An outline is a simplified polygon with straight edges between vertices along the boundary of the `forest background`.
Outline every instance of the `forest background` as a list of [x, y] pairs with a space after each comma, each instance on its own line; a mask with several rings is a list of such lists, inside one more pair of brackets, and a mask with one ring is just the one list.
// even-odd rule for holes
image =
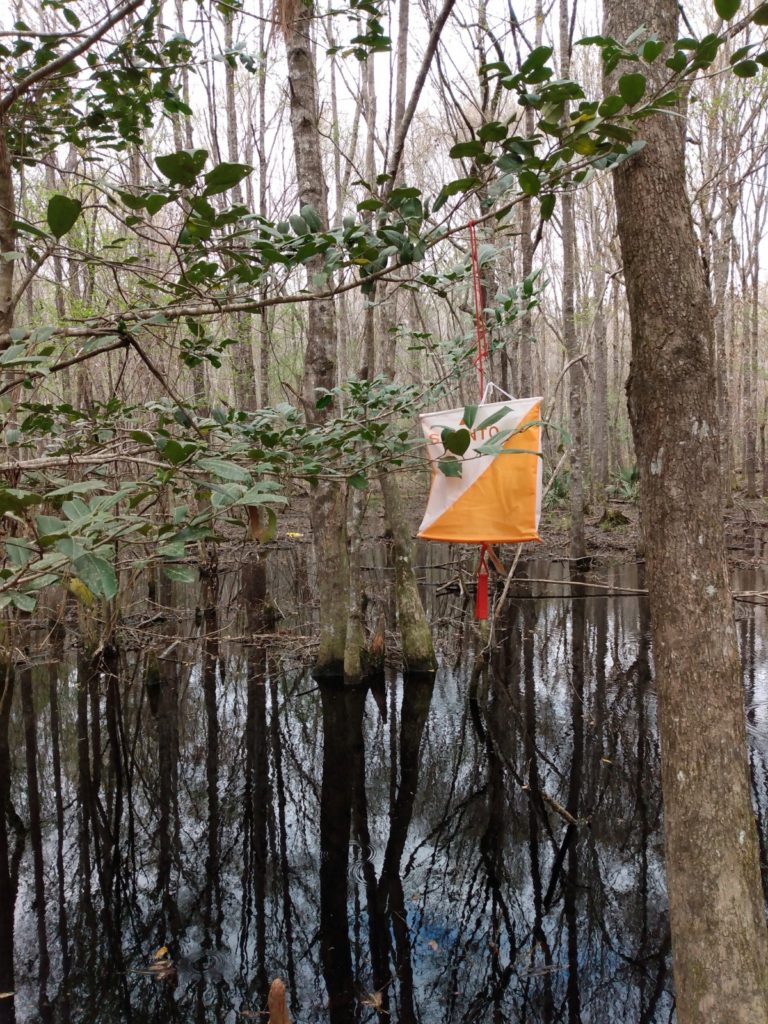
[[[657, 676], [673, 948], [680, 1020], [766, 1020], [766, 941], [755, 830], [749, 802], [740, 680], [719, 512], [737, 482], [751, 498], [766, 488], [766, 388], [761, 369], [761, 259], [766, 218], [765, 3], [741, 13], [738, 0], [681, 12], [687, 35], [677, 38], [678, 6], [659, 0], [648, 5], [650, 28], [639, 25], [640, 5], [607, 3], [604, 35], [567, 2], [523, 11], [444, 0], [441, 8], [358, 0], [342, 11], [315, 12], [301, 3], [264, 6], [127, 3], [107, 12], [52, 0], [29, 10], [22, 4], [0, 36], [0, 333], [5, 451], [0, 506], [6, 524], [0, 605], [25, 615], [59, 583], [85, 608], [103, 602], [102, 648], [119, 618], [119, 591], [153, 568], [180, 582], [215, 572], [218, 541], [247, 524], [252, 541], [264, 544], [279, 530], [278, 509], [304, 490], [312, 524], [320, 621], [315, 673], [360, 681], [369, 663], [360, 552], [368, 494], [379, 483], [394, 548], [399, 625], [405, 669], [434, 668], [434, 653], [411, 567], [409, 514], [397, 480], [422, 457], [412, 422], [421, 407], [476, 402], [476, 332], [467, 228], [476, 226], [489, 376], [508, 392], [548, 395], [546, 461], [549, 473], [569, 461], [559, 486], [569, 505], [572, 558], [584, 560], [586, 504], [602, 505], [611, 492], [632, 496], [636, 475], [623, 394], [631, 335], [630, 413], [640, 469]], [[441, 472], [460, 473], [464, 441], [448, 436]]]
[[[637, 477], [624, 396], [628, 365], [628, 326], [610, 180], [598, 171], [633, 151], [632, 125], [653, 108], [642, 74], [626, 75], [613, 102], [601, 101], [601, 47], [572, 44], [597, 30], [597, 9], [405, 6], [390, 12], [371, 2], [317, 17], [315, 28], [322, 171], [328, 187], [328, 217], [297, 199], [285, 52], [271, 9], [232, 5], [124, 5], [103, 34], [102, 11], [75, 4], [17, 5], [1, 41], [8, 62], [2, 108], [9, 129], [0, 172], [4, 202], [0, 277], [4, 434], [2, 510], [14, 536], [6, 547], [0, 602], [30, 612], [40, 591], [58, 580], [83, 584], [82, 597], [114, 598], [121, 567], [138, 571], [156, 559], [174, 579], [193, 580], [197, 570], [183, 562], [197, 546], [210, 559], [214, 537], [247, 521], [242, 509], [271, 508], [324, 479], [364, 493], [382, 462], [405, 470], [423, 461], [413, 422], [420, 409], [476, 399], [475, 347], [467, 223], [477, 219], [491, 378], [511, 393], [548, 395], [545, 461], [549, 473], [566, 449], [572, 460], [554, 483], [554, 498], [570, 497], [576, 554], [583, 554], [583, 515], [612, 495], [635, 497]], [[766, 387], [760, 368], [760, 272], [765, 213], [764, 81], [748, 29], [713, 40], [725, 24], [708, 4], [686, 12], [692, 34], [675, 51], [688, 95], [688, 183], [714, 309], [727, 490], [743, 482], [750, 496], [764, 487]], [[317, 380], [306, 373], [308, 291], [335, 293], [336, 332]], [[629, 46], [641, 62], [653, 56], [654, 38], [641, 30]], [[275, 516], [250, 512], [252, 535], [273, 536]], [[579, 108], [567, 130], [556, 126], [570, 99]]]

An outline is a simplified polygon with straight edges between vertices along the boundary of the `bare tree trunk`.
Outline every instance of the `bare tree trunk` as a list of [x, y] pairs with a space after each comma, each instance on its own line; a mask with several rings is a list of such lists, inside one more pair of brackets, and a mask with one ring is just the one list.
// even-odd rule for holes
[[[255, 382], [255, 372], [251, 342], [251, 315], [247, 313], [234, 314], [235, 337], [239, 340], [234, 349], [232, 359], [232, 367], [235, 379], [234, 389], [238, 407], [242, 409], [251, 410], [256, 407]], [[234, 164], [239, 161], [239, 145], [237, 125], [235, 68], [229, 56], [234, 46], [234, 10], [224, 8], [223, 12], [225, 49], [227, 54], [224, 65], [225, 71], [226, 130], [227, 136], [227, 159]], [[232, 201], [236, 204], [243, 204], [243, 194], [241, 186], [238, 182], [231, 191]]]
[[[717, 374], [718, 406], [721, 423], [721, 454], [724, 501], [727, 507], [732, 503], [731, 422], [731, 405], [728, 381], [729, 377], [728, 354], [726, 340], [726, 320], [727, 286], [733, 242], [733, 227], [736, 209], [733, 182], [724, 174], [720, 189], [721, 221], [720, 238], [714, 247], [713, 288], [713, 302], [715, 310], [714, 330]], [[727, 167], [729, 157], [729, 133], [724, 129], [722, 158]]]
[[593, 488], [592, 493], [600, 503], [604, 503], [609, 479], [608, 440], [608, 377], [607, 354], [607, 333], [604, 309], [605, 291], [605, 274], [595, 251], [592, 269], [592, 288], [596, 305], [592, 327], [593, 341], [594, 392], [592, 446]]
[[[531, 310], [526, 310], [521, 317], [517, 364], [519, 368], [519, 393], [524, 396], [533, 394], [536, 386], [533, 373], [533, 318]], [[523, 280], [532, 274], [534, 249], [533, 230], [532, 199], [527, 196], [522, 199], [521, 210], [521, 268]], [[541, 46], [543, 22], [543, 0], [536, 0], [534, 13], [535, 29], [535, 46]], [[532, 138], [535, 133], [535, 125], [533, 107], [526, 107], [524, 121], [526, 138]], [[511, 383], [514, 391], [516, 381], [513, 377]]]
[[[0, 670], [0, 990], [4, 993], [14, 993], [14, 918], [16, 898], [16, 888], [11, 869], [12, 855], [9, 831], [7, 809], [11, 795], [11, 763], [9, 737], [10, 714], [14, 687], [14, 674], [10, 665], [4, 664]], [[13, 996], [0, 1000], [0, 1024], [15, 1024], [15, 1000]]]
[[[310, 512], [315, 550], [320, 618], [320, 643], [314, 672], [320, 676], [342, 676], [344, 668], [347, 617], [348, 565], [346, 546], [346, 487], [337, 481], [320, 478], [310, 492]], [[316, 72], [311, 42], [312, 10], [301, 4], [292, 23], [284, 25], [290, 99], [291, 122], [300, 203], [312, 205], [325, 228], [328, 224], [327, 193], [322, 164], [316, 90]], [[336, 382], [336, 316], [333, 300], [317, 299], [308, 304], [308, 314], [303, 393], [306, 418], [312, 426], [335, 414], [333, 405], [322, 411], [317, 408], [316, 388], [332, 389]], [[307, 284], [311, 289], [313, 275], [322, 271], [322, 256], [307, 260]]]
[[[257, 147], [259, 194], [259, 214], [266, 219], [267, 213], [267, 176], [266, 131], [267, 126], [266, 111], [266, 79], [267, 75], [266, 28], [263, 0], [259, 2], [260, 23], [259, 32], [259, 50], [260, 72], [258, 82], [258, 124]], [[262, 407], [270, 405], [270, 394], [269, 371], [270, 366], [269, 353], [269, 313], [267, 307], [263, 307], [259, 315], [259, 400]], [[260, 289], [260, 298], [266, 298], [266, 282]]]
[[745, 461], [747, 496], [754, 498], [758, 496], [757, 480], [758, 462], [757, 442], [758, 420], [758, 384], [759, 380], [758, 339], [760, 248], [764, 215], [764, 201], [762, 191], [756, 190], [751, 220], [753, 232], [748, 252], [750, 289], [744, 289], [743, 300], [745, 304], [744, 325], [744, 342], [745, 346], [744, 373], [745, 417], [746, 422]]
[[[0, 121], [0, 254], [13, 253], [16, 249], [16, 231], [14, 225], [16, 217], [16, 203], [11, 164], [6, 138], [6, 124], [4, 116]], [[13, 288], [15, 259], [10, 258], [0, 261], [0, 348], [6, 348], [10, 343], [8, 333], [13, 325]]]
[[[569, 394], [571, 449], [570, 509], [571, 517], [571, 536], [570, 553], [572, 559], [582, 559], [586, 556], [584, 475], [585, 437], [582, 406], [585, 378], [582, 362], [573, 362], [579, 354], [574, 313], [574, 266], [576, 254], [576, 242], [573, 192], [566, 188], [562, 195], [563, 297], [563, 333], [567, 358], [572, 364], [569, 371]], [[560, 76], [565, 79], [570, 76], [570, 24], [568, 0], [560, 0], [559, 16]], [[568, 117], [566, 103], [564, 117]]]
[[[386, 472], [379, 475], [387, 525], [392, 538], [395, 575], [395, 591], [404, 670], [411, 673], [430, 672], [436, 668], [436, 658], [430, 630], [419, 593], [413, 566], [413, 547], [410, 525], [403, 505], [399, 479], [395, 473]], [[409, 8], [408, 0], [400, 0], [399, 9], [394, 116], [395, 132], [402, 133], [406, 108], [407, 62], [408, 54]], [[394, 380], [396, 369], [395, 363], [396, 343], [394, 334], [385, 339], [383, 347], [382, 373], [387, 379]], [[390, 295], [388, 301], [396, 314], [396, 295]], [[392, 316], [392, 322], [396, 322], [396, 316]]]
[[[659, 710], [666, 859], [678, 1021], [683, 1024], [764, 1024], [768, 1019], [768, 944], [755, 823], [751, 804], [740, 664], [730, 594], [723, 533], [717, 397], [711, 310], [685, 186], [684, 121], [664, 116], [642, 122], [646, 149], [614, 172], [614, 188], [632, 328], [632, 365], [629, 384], [629, 407], [639, 466]], [[677, 38], [678, 7], [675, 0], [606, 0], [604, 34], [624, 39], [641, 24], [667, 42]], [[656, 76], [656, 64], [645, 73]]]

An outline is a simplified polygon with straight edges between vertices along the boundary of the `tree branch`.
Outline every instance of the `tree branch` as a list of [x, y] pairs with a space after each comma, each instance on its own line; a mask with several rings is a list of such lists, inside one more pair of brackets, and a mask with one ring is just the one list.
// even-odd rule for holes
[[385, 198], [393, 189], [402, 157], [406, 138], [441, 35], [442, 31], [455, 4], [455, 0], [446, 0], [433, 26], [415, 83], [401, 122], [397, 125], [394, 146], [387, 170], [391, 177], [386, 184], [383, 194]]
[[0, 97], [0, 115], [5, 114], [14, 102], [29, 91], [36, 84], [47, 79], [76, 58], [88, 50], [113, 27], [141, 6], [144, 0], [129, 0], [129, 2], [120, 7], [111, 15], [90, 35], [56, 59], [33, 72], [7, 92]]

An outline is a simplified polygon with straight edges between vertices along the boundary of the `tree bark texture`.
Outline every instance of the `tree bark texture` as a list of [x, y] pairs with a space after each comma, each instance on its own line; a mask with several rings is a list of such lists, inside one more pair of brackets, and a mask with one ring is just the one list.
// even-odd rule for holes
[[[346, 489], [336, 481], [320, 479], [310, 491], [310, 512], [315, 550], [320, 618], [320, 644], [314, 672], [319, 675], [342, 676], [344, 667], [348, 581], [348, 564], [346, 548]], [[290, 113], [300, 205], [309, 204], [316, 210], [324, 227], [328, 225], [327, 192], [323, 170], [318, 121], [317, 82], [311, 37], [312, 13], [310, 7], [300, 4], [292, 25], [287, 25], [285, 37], [290, 99]], [[303, 389], [306, 417], [310, 425], [319, 425], [323, 418], [337, 414], [332, 406], [325, 410], [317, 410], [317, 388], [332, 389], [336, 383], [336, 315], [332, 299], [316, 299], [308, 304], [307, 335]], [[313, 275], [323, 270], [323, 259], [318, 256], [307, 260], [307, 281], [310, 288]]]
[[[571, 446], [570, 510], [571, 516], [571, 535], [570, 548], [571, 558], [577, 560], [586, 556], [584, 466], [588, 460], [586, 449], [583, 410], [584, 374], [582, 363], [575, 361], [579, 354], [576, 328], [574, 295], [575, 285], [576, 238], [573, 190], [566, 187], [561, 200], [563, 263], [562, 297], [563, 309], [563, 335], [567, 359], [571, 364], [568, 374], [568, 390], [570, 414]], [[559, 17], [560, 65], [561, 77], [565, 79], [570, 76], [570, 17], [568, 0], [560, 0]], [[564, 117], [568, 119], [568, 107], [566, 103]]]
[[[16, 217], [16, 204], [11, 164], [6, 138], [6, 125], [4, 116], [0, 121], [0, 253], [10, 253], [16, 250], [16, 231], [14, 225]], [[13, 287], [15, 260], [10, 259], [0, 262], [0, 337], [6, 338], [13, 324], [14, 305], [13, 300]], [[6, 347], [10, 343], [9, 339], [2, 346]]]
[[[750, 796], [741, 673], [724, 547], [717, 398], [712, 317], [702, 264], [698, 257], [690, 205], [685, 191], [684, 124], [678, 113], [644, 121], [645, 150], [615, 171], [614, 185], [631, 323], [632, 364], [628, 386], [630, 415], [640, 471], [642, 524], [645, 540], [661, 736], [666, 858], [678, 1021], [682, 1024], [762, 1024], [768, 1020], [768, 950], [756, 831]], [[605, 0], [605, 34], [624, 39], [641, 24], [667, 42], [677, 37], [678, 8], [674, 0]]]

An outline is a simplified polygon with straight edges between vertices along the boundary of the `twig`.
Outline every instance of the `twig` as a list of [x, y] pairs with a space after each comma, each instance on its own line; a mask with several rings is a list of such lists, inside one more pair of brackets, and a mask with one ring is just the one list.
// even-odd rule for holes
[[[134, 349], [150, 371], [160, 383], [163, 388], [181, 410], [187, 411], [186, 403], [177, 395], [172, 387], [166, 380], [140, 345], [133, 336], [129, 336], [129, 343]], [[190, 424], [195, 431], [200, 437], [205, 437], [190, 414], [188, 414]]]
[[[494, 602], [488, 645], [489, 650], [493, 647], [495, 630], [496, 616], [503, 606], [509, 591], [511, 584], [522, 550], [522, 544], [518, 548], [506, 579], [502, 593], [498, 601]], [[550, 478], [542, 494], [541, 502], [543, 503], [564, 463], [570, 452], [569, 448], [563, 453]]]
[[557, 392], [565, 376], [571, 367], [578, 363], [588, 359], [587, 353], [584, 353], [570, 360], [563, 368], [552, 390], [549, 409], [545, 418], [548, 421], [551, 417]]

